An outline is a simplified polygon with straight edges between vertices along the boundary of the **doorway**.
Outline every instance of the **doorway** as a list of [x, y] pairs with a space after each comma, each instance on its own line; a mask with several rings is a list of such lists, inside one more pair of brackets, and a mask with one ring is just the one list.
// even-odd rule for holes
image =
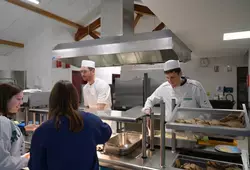
[[248, 110], [248, 77], [247, 79], [248, 75], [248, 67], [238, 67], [237, 70], [237, 109], [243, 109], [242, 106], [242, 104], [245, 104]]

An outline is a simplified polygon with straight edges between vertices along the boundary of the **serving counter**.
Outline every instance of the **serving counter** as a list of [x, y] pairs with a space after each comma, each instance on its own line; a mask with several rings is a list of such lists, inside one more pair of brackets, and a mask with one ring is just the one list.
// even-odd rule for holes
[[[213, 161], [221, 163], [225, 163], [239, 166], [243, 170], [249, 170], [248, 142], [248, 138], [243, 139], [245, 140], [238, 141], [238, 146], [242, 151], [242, 155], [230, 155], [222, 153], [215, 151], [213, 146], [186, 148], [169, 148], [169, 146], [173, 146], [177, 143], [172, 140], [168, 141], [172, 144], [164, 146], [163, 143], [165, 144], [165, 128], [162, 134], [160, 135], [164, 135], [164, 140], [160, 138], [161, 148], [155, 147], [157, 148], [151, 147], [146, 149], [145, 145], [148, 138], [146, 140], [146, 117], [141, 111], [142, 107], [136, 107], [126, 111], [116, 111], [112, 110], [100, 111], [89, 109], [79, 108], [82, 110], [95, 114], [104, 120], [111, 120], [119, 122], [134, 123], [141, 124], [142, 135], [142, 139], [141, 146], [136, 149], [132, 152], [124, 156], [106, 153], [105, 151], [98, 151], [97, 153], [99, 160], [100, 166], [116, 169], [130, 169], [137, 170], [135, 169], [156, 170], [160, 169], [169, 170], [178, 170], [174, 166], [177, 158], [181, 160], [183, 158], [189, 158], [195, 161], [199, 160], [203, 160], [204, 162]], [[165, 121], [162, 116], [163, 112], [162, 107], [153, 109], [155, 119], [161, 119], [161, 127], [165, 127]], [[185, 130], [185, 128], [180, 128], [180, 126], [173, 123], [167, 123], [167, 127], [171, 127], [176, 130]], [[31, 112], [46, 114], [48, 111], [48, 109], [30, 109], [30, 113]], [[238, 133], [242, 136], [249, 136], [248, 129], [249, 123], [247, 123], [244, 133]], [[198, 130], [194, 128], [196, 132], [201, 132], [205, 129]], [[249, 121], [246, 113], [246, 121]], [[126, 132], [126, 128], [121, 130]], [[209, 131], [203, 131], [208, 133]], [[229, 133], [224, 133], [227, 135]]]

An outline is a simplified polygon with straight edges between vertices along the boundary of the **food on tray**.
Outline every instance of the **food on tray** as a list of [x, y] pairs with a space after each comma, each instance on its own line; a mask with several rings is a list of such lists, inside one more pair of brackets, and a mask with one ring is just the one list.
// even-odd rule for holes
[[229, 115], [219, 120], [211, 119], [213, 120], [206, 120], [198, 118], [188, 119], [179, 119], [175, 120], [176, 123], [193, 124], [209, 126], [222, 126], [236, 128], [244, 128], [244, 118], [242, 114], [240, 116], [233, 114], [229, 114]]
[[187, 170], [242, 170], [241, 168], [236, 165], [229, 164], [225, 163], [221, 163], [213, 161], [209, 161], [202, 163], [201, 161], [198, 166], [196, 163], [192, 163], [192, 161], [188, 162], [190, 161], [185, 160], [181, 164], [181, 160], [177, 159], [175, 161], [175, 168], [177, 168]]
[[235, 165], [234, 165], [219, 163], [212, 161], [208, 161], [207, 164], [207, 170], [241, 170], [240, 168]]
[[179, 159], [176, 159], [175, 164], [177, 168], [180, 168], [181, 167], [181, 163]]
[[202, 168], [197, 165], [193, 163], [186, 163], [182, 165], [181, 164], [181, 163], [179, 159], [176, 159], [175, 163], [175, 167], [178, 168], [188, 170], [202, 170]]
[[[191, 134], [193, 135], [189, 135], [183, 132], [176, 132], [176, 139], [183, 140], [193, 140], [197, 139], [195, 137], [195, 135]], [[166, 132], [165, 134], [165, 138], [167, 138], [171, 139], [172, 137], [172, 133], [170, 132]], [[159, 130], [155, 130], [155, 135], [153, 136], [157, 137], [160, 137], [160, 132]]]
[[186, 163], [182, 166], [181, 167], [182, 169], [189, 170], [202, 170], [202, 168], [197, 165], [193, 163]]

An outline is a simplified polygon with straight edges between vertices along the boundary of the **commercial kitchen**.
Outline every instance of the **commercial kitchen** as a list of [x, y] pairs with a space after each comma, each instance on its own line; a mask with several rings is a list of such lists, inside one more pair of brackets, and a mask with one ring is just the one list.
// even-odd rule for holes
[[[22, 109], [14, 118], [24, 134], [27, 152], [29, 151], [33, 130], [23, 128], [29, 124], [39, 125], [48, 119], [48, 108], [50, 92], [54, 84], [59, 80], [70, 80], [77, 89], [81, 101], [79, 110], [94, 113], [102, 119], [112, 121], [112, 136], [106, 144], [97, 146], [97, 153], [101, 168], [118, 169], [172, 170], [176, 169], [250, 170], [249, 155], [250, 150], [249, 91], [250, 37], [250, 1], [218, 0], [157, 0], [59, 0], [5, 0], [0, 2], [0, 43], [0, 83], [13, 83], [25, 88]], [[165, 121], [165, 100], [154, 106], [150, 115], [145, 114], [142, 109], [148, 97], [166, 80], [163, 69], [164, 63], [169, 60], [179, 60], [184, 76], [201, 82], [213, 108], [185, 108], [174, 100], [171, 101], [172, 109], [170, 120]], [[81, 78], [80, 69], [82, 60], [93, 60], [96, 65], [96, 77], [103, 79], [111, 86], [112, 110], [98, 110], [85, 108], [82, 89], [86, 83]], [[238, 121], [239, 126], [228, 124], [229, 120]], [[147, 119], [151, 119], [149, 131]]]

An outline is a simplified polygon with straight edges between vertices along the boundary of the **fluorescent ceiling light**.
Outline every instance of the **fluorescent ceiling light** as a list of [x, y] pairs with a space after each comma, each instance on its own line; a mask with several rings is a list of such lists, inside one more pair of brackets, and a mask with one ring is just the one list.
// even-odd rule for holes
[[26, 0], [32, 3], [39, 4], [40, 3], [39, 0]]
[[241, 39], [245, 39], [250, 38], [250, 31], [241, 31], [243, 32], [238, 32], [228, 33], [224, 33], [223, 40], [232, 40]]

